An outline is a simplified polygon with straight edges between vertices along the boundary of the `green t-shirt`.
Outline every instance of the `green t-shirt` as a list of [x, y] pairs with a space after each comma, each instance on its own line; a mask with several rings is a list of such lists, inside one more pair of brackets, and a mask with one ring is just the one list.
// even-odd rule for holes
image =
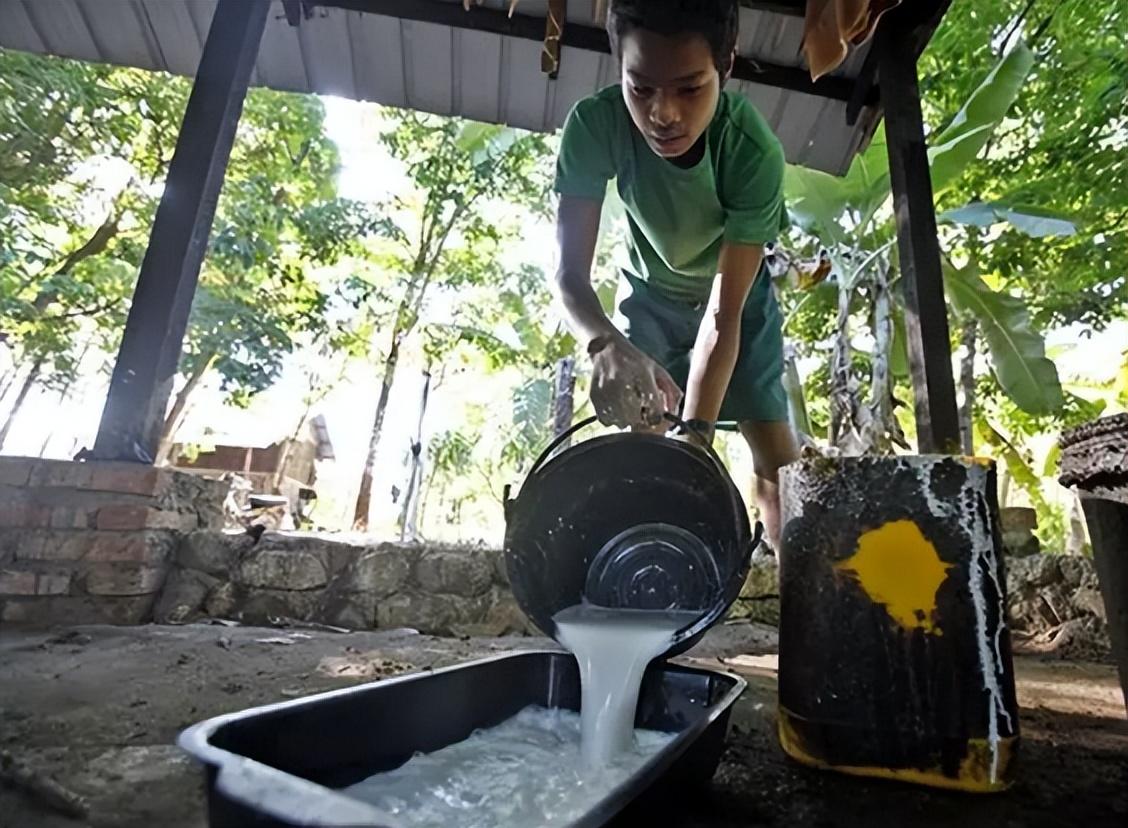
[[782, 190], [785, 159], [780, 143], [752, 104], [735, 92], [723, 92], [707, 132], [704, 157], [692, 168], [684, 169], [655, 154], [633, 124], [618, 84], [578, 102], [566, 120], [557, 165], [555, 189], [559, 194], [601, 200], [612, 177], [628, 214], [630, 237], [630, 271], [659, 292], [676, 299], [698, 302], [707, 298], [716, 270], [722, 241], [762, 245], [775, 240], [787, 223]]

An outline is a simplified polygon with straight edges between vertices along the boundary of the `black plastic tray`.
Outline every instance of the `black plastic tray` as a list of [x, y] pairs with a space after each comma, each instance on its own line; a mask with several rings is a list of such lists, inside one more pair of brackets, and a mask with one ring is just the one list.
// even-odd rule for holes
[[[210, 828], [245, 826], [368, 826], [395, 828], [397, 821], [374, 807], [334, 791], [401, 765], [418, 751], [431, 752], [469, 737], [474, 730], [497, 725], [530, 704], [577, 710], [581, 699], [576, 659], [565, 653], [533, 651], [494, 657], [457, 666], [368, 684], [216, 717], [190, 727], [181, 734], [178, 745], [205, 764]], [[658, 663], [649, 669], [642, 685], [636, 726], [680, 734], [636, 773], [597, 804], [570, 828], [592, 828], [604, 825], [658, 780], [682, 786], [709, 781], [716, 769], [723, 747], [732, 706], [746, 685], [742, 679], [726, 673]]]

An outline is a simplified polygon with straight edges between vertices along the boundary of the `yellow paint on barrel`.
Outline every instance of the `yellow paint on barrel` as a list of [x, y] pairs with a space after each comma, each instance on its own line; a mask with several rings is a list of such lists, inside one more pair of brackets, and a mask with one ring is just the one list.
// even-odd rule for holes
[[897, 520], [883, 525], [860, 536], [855, 554], [835, 565], [835, 569], [853, 577], [873, 602], [883, 605], [891, 617], [905, 629], [921, 629], [930, 634], [941, 635], [942, 631], [934, 618], [936, 607], [936, 595], [952, 565], [942, 562], [933, 544], [925, 538], [916, 524], [909, 520]]
[[781, 706], [779, 710], [778, 735], [781, 747], [788, 756], [804, 765], [854, 776], [889, 779], [932, 787], [976, 793], [993, 793], [1005, 790], [1012, 784], [1011, 764], [1018, 742], [1018, 737], [1004, 737], [998, 742], [999, 758], [995, 778], [990, 778], [990, 745], [984, 739], [967, 739], [967, 753], [960, 765], [956, 776], [949, 776], [938, 766], [921, 768], [842, 765], [835, 765], [815, 755], [806, 748], [798, 734], [793, 721], [796, 717]]

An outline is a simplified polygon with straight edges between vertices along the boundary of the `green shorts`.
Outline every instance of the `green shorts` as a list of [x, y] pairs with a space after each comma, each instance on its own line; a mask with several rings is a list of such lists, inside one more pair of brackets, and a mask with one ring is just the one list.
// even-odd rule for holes
[[[767, 273], [763, 270], [755, 280], [742, 315], [740, 351], [719, 417], [723, 421], [784, 422], [788, 420], [788, 407], [781, 379], [783, 370], [782, 317]], [[706, 304], [690, 304], [661, 295], [635, 276], [623, 273], [630, 294], [619, 303], [619, 313], [624, 319], [624, 331], [630, 341], [665, 367], [682, 389], [686, 387], [692, 352]]]

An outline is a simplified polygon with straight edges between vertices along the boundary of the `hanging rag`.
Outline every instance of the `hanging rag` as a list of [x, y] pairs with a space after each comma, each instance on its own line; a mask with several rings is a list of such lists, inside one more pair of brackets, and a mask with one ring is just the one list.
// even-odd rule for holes
[[846, 59], [851, 44], [860, 45], [872, 34], [881, 15], [900, 4], [900, 0], [807, 0], [802, 48], [813, 80], [833, 71]]

